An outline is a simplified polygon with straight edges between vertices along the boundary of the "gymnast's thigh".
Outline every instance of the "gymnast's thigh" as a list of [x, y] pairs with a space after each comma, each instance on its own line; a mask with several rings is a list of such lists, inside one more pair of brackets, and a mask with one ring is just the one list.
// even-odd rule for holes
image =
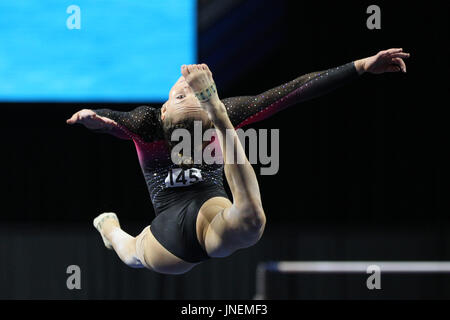
[[167, 274], [182, 274], [193, 268], [196, 264], [186, 262], [174, 255], [161, 245], [154, 236], [151, 231], [150, 226], [147, 226], [136, 238], [136, 253], [138, 258], [145, 267], [156, 272]]

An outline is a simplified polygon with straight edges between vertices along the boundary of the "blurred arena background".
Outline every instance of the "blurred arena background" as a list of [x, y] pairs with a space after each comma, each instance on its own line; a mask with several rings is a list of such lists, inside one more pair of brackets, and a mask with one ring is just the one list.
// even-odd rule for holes
[[[42, 1], [29, 8], [25, 2], [5, 1], [0, 6], [0, 110], [2, 114], [2, 168], [0, 230], [0, 299], [252, 299], [255, 293], [255, 273], [258, 262], [283, 260], [390, 261], [450, 260], [450, 227], [448, 199], [448, 140], [447, 119], [444, 115], [448, 90], [448, 8], [442, 2], [432, 2], [427, 5], [402, 1], [379, 4], [382, 14], [382, 30], [368, 30], [366, 25], [368, 1], [323, 3], [315, 1], [204, 0], [162, 1], [157, 16], [150, 5], [144, 12], [128, 1], [124, 12], [124, 1], [100, 2], [105, 8], [91, 16], [99, 21], [89, 20], [89, 1], [69, 1]], [[141, 104], [161, 105], [182, 63], [207, 63], [213, 72], [221, 97], [256, 94], [309, 72], [327, 69], [391, 48], [400, 47], [411, 54], [407, 74], [364, 75], [362, 79], [320, 98], [295, 106], [253, 126], [257, 128], [280, 128], [280, 170], [276, 176], [259, 176], [263, 204], [267, 217], [266, 233], [257, 245], [227, 258], [209, 261], [180, 276], [168, 276], [126, 267], [112, 252], [105, 249], [99, 235], [92, 226], [92, 219], [102, 211], [113, 211], [117, 213], [125, 230], [135, 235], [151, 222], [154, 214], [132, 143], [66, 125], [65, 120], [78, 109], [107, 106], [119, 110], [129, 110]], [[367, 274], [314, 274], [290, 275], [270, 274], [267, 280], [268, 299], [450, 299], [450, 274], [382, 274], [382, 290], [367, 290]], [[81, 7], [81, 30], [68, 30], [66, 8], [74, 3]], [[67, 290], [68, 265], [78, 265], [81, 269], [81, 290]], [[32, 24], [41, 21], [49, 21], [42, 29], [45, 37]], [[49, 18], [37, 16], [37, 12], [48, 12]], [[80, 44], [68, 48], [65, 41]], [[18, 14], [15, 5], [25, 5]], [[146, 39], [146, 29], [155, 38]]]

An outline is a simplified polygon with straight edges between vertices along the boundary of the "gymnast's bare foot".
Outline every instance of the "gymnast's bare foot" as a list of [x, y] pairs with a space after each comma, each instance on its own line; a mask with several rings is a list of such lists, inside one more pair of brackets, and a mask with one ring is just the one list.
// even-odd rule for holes
[[217, 90], [215, 86], [211, 71], [206, 64], [195, 64], [193, 65], [183, 65], [181, 68], [182, 75], [195, 94], [204, 110], [207, 111], [210, 118], [212, 120], [216, 119], [226, 113], [225, 107], [219, 98]]

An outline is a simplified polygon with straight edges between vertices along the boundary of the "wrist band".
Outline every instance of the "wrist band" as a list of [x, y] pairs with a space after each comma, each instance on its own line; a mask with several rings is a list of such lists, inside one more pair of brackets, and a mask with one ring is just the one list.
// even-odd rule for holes
[[203, 90], [199, 92], [196, 92], [195, 95], [200, 102], [207, 102], [213, 94], [217, 92], [216, 87], [214, 82], [212, 85]]

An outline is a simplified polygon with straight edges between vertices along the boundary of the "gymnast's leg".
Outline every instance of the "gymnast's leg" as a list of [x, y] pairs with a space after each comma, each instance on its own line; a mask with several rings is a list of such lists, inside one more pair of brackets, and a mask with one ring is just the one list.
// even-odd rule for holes
[[114, 213], [103, 213], [94, 219], [94, 226], [100, 233], [107, 248], [109, 249], [113, 249], [124, 263], [133, 268], [145, 268], [138, 257], [137, 248], [136, 244], [142, 234], [137, 237], [133, 237], [122, 230], [117, 217]]
[[210, 118], [214, 125], [223, 154], [225, 174], [233, 196], [233, 204], [223, 199], [209, 199], [201, 208], [198, 216], [205, 216], [209, 223], [203, 236], [205, 249], [211, 257], [224, 257], [239, 249], [251, 246], [258, 242], [262, 235], [265, 227], [266, 219], [262, 205], [258, 182], [254, 171], [246, 156], [242, 146], [227, 113], [224, 105], [220, 100], [217, 94], [211, 72], [207, 66], [203, 65], [182, 66], [182, 72], [187, 82], [196, 95], [203, 109], [207, 111]]

